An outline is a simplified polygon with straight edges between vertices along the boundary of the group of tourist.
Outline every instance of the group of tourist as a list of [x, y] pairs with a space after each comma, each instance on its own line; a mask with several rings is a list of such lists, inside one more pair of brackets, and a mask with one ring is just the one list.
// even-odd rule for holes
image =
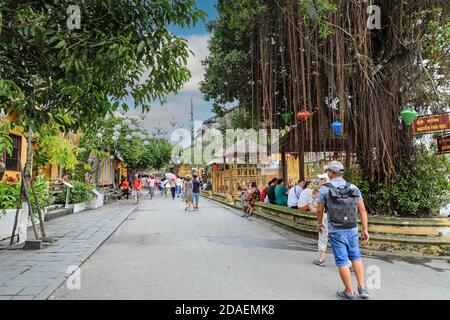
[[144, 175], [135, 174], [128, 177], [122, 177], [122, 181], [120, 185], [121, 197], [129, 199], [130, 193], [134, 200], [135, 205], [139, 204], [139, 201], [144, 190], [148, 190], [149, 198], [153, 199], [155, 195], [155, 190], [159, 191], [162, 197], [168, 198], [171, 194], [172, 199], [181, 198], [186, 204], [185, 211], [197, 211], [199, 208], [200, 190], [207, 190], [212, 188], [210, 182], [203, 182], [201, 177], [194, 175], [192, 176], [188, 174], [184, 177], [175, 176], [172, 172], [163, 177], [156, 177], [152, 175], [142, 174]]
[[[307, 181], [299, 180], [296, 184], [286, 188], [284, 179], [273, 178], [264, 189], [260, 192], [255, 182], [247, 182], [242, 189], [241, 187], [244, 213], [242, 217], [248, 217], [252, 215], [257, 201], [269, 204], [283, 206], [298, 210], [314, 212], [317, 217], [318, 247], [318, 258], [312, 262], [321, 267], [325, 267], [325, 255], [328, 242], [330, 243], [341, 278], [346, 289], [336, 293], [340, 299], [355, 300], [358, 294], [360, 298], [366, 299], [370, 296], [364, 282], [363, 267], [359, 245], [358, 218], [358, 212], [361, 219], [361, 238], [364, 244], [369, 240], [367, 214], [360, 191], [356, 186], [343, 179], [344, 166], [339, 161], [333, 161], [325, 167], [325, 172], [317, 177], [321, 180]], [[351, 275], [353, 271], [356, 276], [358, 285], [356, 294], [353, 289]]]

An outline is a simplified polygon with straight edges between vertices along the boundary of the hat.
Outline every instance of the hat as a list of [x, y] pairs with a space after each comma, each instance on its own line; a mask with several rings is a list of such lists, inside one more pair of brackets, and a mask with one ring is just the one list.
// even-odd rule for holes
[[329, 178], [327, 174], [328, 173], [324, 173], [319, 175], [318, 176], [319, 179], [323, 179], [328, 180]]
[[344, 171], [344, 167], [342, 163], [338, 161], [333, 161], [329, 163], [328, 166], [327, 170], [329, 170], [335, 173], [343, 173]]

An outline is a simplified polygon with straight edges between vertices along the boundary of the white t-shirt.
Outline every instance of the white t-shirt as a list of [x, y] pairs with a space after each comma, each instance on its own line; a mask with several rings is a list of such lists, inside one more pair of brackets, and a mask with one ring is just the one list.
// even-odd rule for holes
[[307, 188], [302, 191], [298, 200], [298, 208], [305, 207], [303, 206], [308, 206], [312, 203], [312, 199], [313, 189], [309, 188]]
[[288, 197], [288, 201], [287, 203], [288, 207], [293, 207], [297, 206], [298, 202], [298, 200], [301, 194], [303, 189], [300, 186], [296, 185], [289, 190]]

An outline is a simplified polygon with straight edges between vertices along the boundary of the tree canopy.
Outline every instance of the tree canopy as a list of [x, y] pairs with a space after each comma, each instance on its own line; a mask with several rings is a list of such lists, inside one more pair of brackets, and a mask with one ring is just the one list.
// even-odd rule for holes
[[157, 99], [163, 101], [168, 93], [177, 92], [190, 77], [190, 73], [186, 66], [189, 53], [186, 40], [168, 31], [168, 25], [189, 26], [204, 18], [204, 13], [196, 8], [194, 0], [179, 1], [163, 0], [110, 0], [106, 1], [84, 0], [77, 2], [80, 12], [80, 28], [69, 28], [68, 21], [73, 17], [66, 11], [74, 1], [62, 0], [28, 1], [18, 0], [5, 0], [0, 3], [0, 81], [10, 81], [24, 93], [22, 104], [16, 99], [14, 106], [17, 112], [26, 118], [24, 120], [38, 125], [49, 121], [49, 113], [66, 130], [74, 130], [96, 118], [103, 117], [119, 106], [119, 101], [130, 95], [137, 105], [141, 105], [144, 111], [150, 110], [149, 101]]

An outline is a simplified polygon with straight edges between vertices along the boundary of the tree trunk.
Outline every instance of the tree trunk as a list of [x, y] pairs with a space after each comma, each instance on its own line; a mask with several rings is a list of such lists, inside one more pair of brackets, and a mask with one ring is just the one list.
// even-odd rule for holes
[[46, 239], [45, 229], [44, 224], [42, 213], [40, 207], [38, 203], [37, 196], [35, 193], [34, 186], [32, 179], [32, 173], [33, 151], [33, 130], [30, 125], [28, 132], [27, 143], [27, 158], [25, 167], [25, 171], [23, 173], [23, 178], [25, 185], [25, 190], [27, 194], [29, 206], [31, 209], [31, 202], [28, 196], [28, 192], [26, 189], [26, 181], [29, 179], [32, 192], [35, 196], [35, 202], [37, 209], [40, 224], [40, 228], [42, 239]]
[[19, 216], [20, 211], [22, 203], [23, 187], [24, 180], [22, 178], [21, 184], [19, 197], [16, 211], [14, 223], [11, 237], [10, 242], [10, 246], [12, 246], [14, 242], [15, 232], [17, 227]]

